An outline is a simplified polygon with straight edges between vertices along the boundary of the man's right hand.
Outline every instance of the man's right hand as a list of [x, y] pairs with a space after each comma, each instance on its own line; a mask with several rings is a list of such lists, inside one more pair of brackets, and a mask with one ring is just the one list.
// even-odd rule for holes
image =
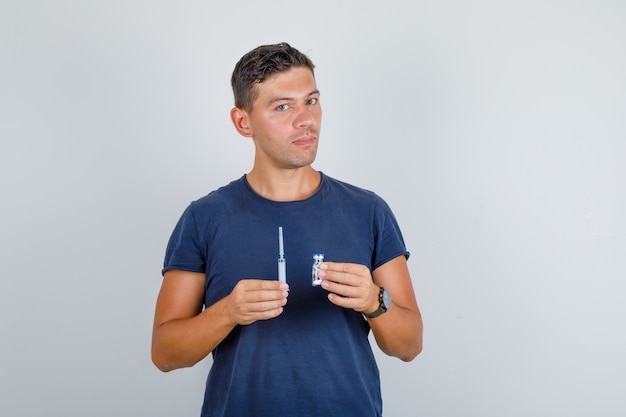
[[236, 285], [231, 293], [224, 300], [225, 303], [224, 308], [229, 319], [233, 325], [247, 325], [259, 320], [265, 320], [277, 317], [283, 312], [283, 308], [287, 302], [289, 287], [285, 282], [252, 279], [238, 281]]

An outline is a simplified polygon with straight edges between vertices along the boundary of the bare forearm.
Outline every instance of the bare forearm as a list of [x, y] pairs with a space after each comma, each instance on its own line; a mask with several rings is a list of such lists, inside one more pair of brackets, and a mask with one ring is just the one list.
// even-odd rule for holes
[[156, 366], [163, 371], [192, 366], [205, 357], [238, 325], [247, 325], [259, 320], [268, 320], [281, 314], [287, 301], [289, 285], [278, 281], [258, 280], [252, 279], [239, 281], [230, 294], [201, 312], [201, 302], [204, 292], [204, 279], [202, 275], [179, 272], [166, 278], [158, 300], [153, 331], [152, 358]]
[[152, 348], [152, 359], [155, 365], [162, 371], [166, 372], [176, 369], [192, 366], [204, 358], [231, 332], [234, 327], [227, 319], [225, 314], [221, 311], [223, 307], [223, 299], [194, 317], [172, 320], [164, 323], [154, 329]]
[[384, 314], [368, 321], [380, 349], [388, 355], [395, 357], [407, 362], [413, 360], [422, 350], [422, 341], [423, 327], [420, 313], [397, 305], [392, 305], [392, 307]]

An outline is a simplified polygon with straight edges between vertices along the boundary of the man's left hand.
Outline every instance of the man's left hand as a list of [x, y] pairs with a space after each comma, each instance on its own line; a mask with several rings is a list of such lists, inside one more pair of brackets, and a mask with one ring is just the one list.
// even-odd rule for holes
[[322, 287], [329, 292], [328, 298], [334, 304], [341, 307], [353, 309], [358, 312], [370, 313], [378, 309], [379, 305], [379, 288], [373, 281], [371, 273], [367, 267], [359, 264], [345, 263], [323, 262], [320, 267], [319, 276], [322, 280]]

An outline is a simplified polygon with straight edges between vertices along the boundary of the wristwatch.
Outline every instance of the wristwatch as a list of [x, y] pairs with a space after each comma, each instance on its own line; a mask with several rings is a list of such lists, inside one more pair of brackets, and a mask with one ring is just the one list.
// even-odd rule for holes
[[379, 308], [375, 311], [371, 313], [363, 313], [366, 318], [375, 318], [386, 312], [391, 306], [391, 297], [388, 291], [382, 287], [380, 287], [379, 296]]

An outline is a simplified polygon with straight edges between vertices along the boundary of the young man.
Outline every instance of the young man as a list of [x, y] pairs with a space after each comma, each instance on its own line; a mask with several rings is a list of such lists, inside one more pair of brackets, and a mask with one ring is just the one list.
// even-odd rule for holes
[[[213, 361], [207, 382], [202, 416], [304, 417], [309, 416], [382, 416], [382, 403], [378, 369], [367, 337], [370, 329], [383, 352], [410, 362], [422, 349], [422, 323], [406, 262], [408, 255], [397, 223], [387, 204], [373, 193], [336, 180], [312, 168], [318, 144], [322, 112], [311, 60], [286, 43], [258, 47], [241, 58], [231, 76], [236, 105], [230, 116], [237, 131], [254, 142], [256, 154], [251, 172], [189, 205], [178, 222], [167, 247], [162, 287], [157, 301], [153, 333], [152, 360], [161, 371], [191, 366], [212, 353]], [[286, 282], [278, 281], [279, 226], [284, 232], [284, 252], [287, 262]], [[311, 285], [313, 254], [326, 254], [319, 272], [321, 286]]]

